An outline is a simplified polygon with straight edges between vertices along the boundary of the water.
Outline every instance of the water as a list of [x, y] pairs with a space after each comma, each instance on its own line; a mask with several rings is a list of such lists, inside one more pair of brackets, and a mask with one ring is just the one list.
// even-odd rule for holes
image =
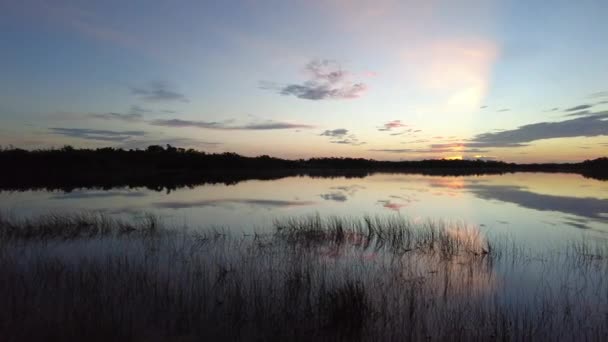
[[208, 184], [168, 191], [142, 188], [80, 189], [68, 192], [33, 190], [0, 192], [0, 208], [14, 215], [21, 216], [90, 210], [121, 216], [136, 217], [144, 213], [154, 213], [173, 224], [195, 227], [220, 227], [240, 231], [262, 231], [271, 229], [273, 219], [318, 213], [322, 216], [402, 215], [416, 222], [430, 219], [464, 223], [479, 227], [488, 234], [504, 234], [533, 245], [550, 245], [565, 239], [585, 237], [604, 240], [608, 235], [608, 182], [586, 178], [575, 174], [543, 173], [520, 173], [500, 175], [460, 176], [427, 176], [411, 174], [377, 173], [363, 177], [320, 177], [298, 176], [267, 180], [246, 180], [231, 184]]
[[[163, 312], [157, 318], [163, 322], [190, 315], [193, 330], [201, 327], [201, 319], [219, 317], [220, 322], [236, 317], [247, 317], [246, 322], [272, 322], [297, 313], [297, 319], [275, 325], [281, 326], [310, 321], [310, 313], [325, 307], [322, 300], [331, 297], [324, 291], [340, 291], [348, 280], [360, 286], [374, 315], [365, 316], [369, 329], [382, 339], [394, 339], [409, 330], [425, 337], [427, 326], [440, 327], [429, 332], [438, 339], [457, 339], [449, 324], [459, 327], [469, 324], [468, 333], [491, 340], [502, 327], [516, 327], [506, 333], [524, 336], [528, 327], [547, 340], [595, 339], [605, 332], [605, 309], [608, 305], [608, 255], [605, 247], [608, 240], [608, 182], [586, 178], [575, 174], [531, 173], [455, 177], [378, 173], [362, 177], [287, 177], [270, 180], [247, 180], [229, 184], [207, 184], [168, 191], [143, 188], [80, 189], [68, 192], [36, 190], [0, 192], [0, 209], [23, 218], [50, 213], [98, 211], [130, 220], [152, 212], [169, 224], [193, 227], [225, 227], [236, 234], [209, 234], [210, 239], [184, 238], [180, 235], [124, 238], [115, 236], [48, 241], [29, 240], [4, 244], [0, 259], [0, 271], [6, 279], [0, 301], [12, 305], [5, 312], [21, 311], [28, 327], [44, 322], [44, 328], [17, 330], [35, 333], [53, 326], [64, 327], [74, 321], [63, 313], [109, 307], [95, 314], [94, 329], [107, 322], [116, 332], [116, 322], [130, 322], [121, 329], [148, 331], [147, 312]], [[273, 220], [310, 215], [351, 217], [400, 215], [416, 223], [443, 221], [449, 236], [471, 242], [449, 257], [440, 255], [441, 246], [429, 251], [414, 242], [407, 251], [390, 249], [390, 243], [378, 240], [366, 247], [366, 235], [349, 232], [344, 239], [304, 240], [297, 244], [268, 235], [240, 234], [253, 231], [273, 231]], [[313, 310], [308, 312], [304, 303], [312, 298]], [[252, 332], [268, 329], [253, 324]], [[476, 229], [466, 230], [462, 226], [478, 227], [487, 240]], [[212, 321], [203, 330], [218, 325]], [[218, 297], [224, 310], [218, 311]], [[48, 325], [48, 317], [58, 321]]]

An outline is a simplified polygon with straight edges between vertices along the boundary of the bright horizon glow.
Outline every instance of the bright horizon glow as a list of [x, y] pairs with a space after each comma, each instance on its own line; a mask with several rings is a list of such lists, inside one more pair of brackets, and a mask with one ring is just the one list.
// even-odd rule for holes
[[246, 156], [269, 155], [290, 159], [316, 157], [356, 157], [382, 160], [457, 159], [481, 159], [514, 162], [574, 162], [608, 155], [608, 45], [602, 44], [608, 31], [608, 2], [544, 4], [515, 1], [419, 1], [323, 0], [286, 2], [241, 0], [237, 3], [174, 2], [155, 0], [142, 4], [117, 1], [94, 2], [25, 0], [0, 4], [0, 46], [4, 53], [0, 65], [0, 145], [31, 149], [63, 146], [141, 148], [154, 144], [194, 148], [211, 152], [235, 152]]

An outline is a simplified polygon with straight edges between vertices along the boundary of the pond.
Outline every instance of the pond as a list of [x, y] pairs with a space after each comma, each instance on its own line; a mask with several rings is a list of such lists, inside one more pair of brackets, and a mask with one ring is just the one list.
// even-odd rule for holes
[[51, 213], [98, 211], [117, 216], [136, 217], [146, 213], [152, 213], [175, 225], [194, 227], [216, 227], [247, 232], [272, 229], [272, 222], [277, 219], [314, 214], [329, 216], [350, 217], [400, 215], [412, 221], [439, 220], [450, 222], [460, 222], [479, 227], [488, 234], [506, 235], [531, 245], [551, 245], [564, 239], [579, 238], [583, 236], [604, 239], [608, 230], [608, 182], [565, 173], [516, 173], [500, 175], [460, 176], [433, 176], [393, 173], [375, 173], [370, 175], [346, 177], [291, 176], [269, 180], [244, 180], [227, 183], [205, 184], [171, 190], [163, 189], [132, 188], [90, 189], [82, 188], [69, 191], [56, 191], [33, 190], [0, 192], [0, 207], [4, 211], [20, 217]]

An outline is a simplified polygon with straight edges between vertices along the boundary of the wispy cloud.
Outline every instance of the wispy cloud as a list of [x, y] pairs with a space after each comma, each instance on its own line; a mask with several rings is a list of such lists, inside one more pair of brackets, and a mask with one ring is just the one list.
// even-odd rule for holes
[[584, 116], [595, 115], [595, 113], [591, 111], [587, 110], [580, 110], [582, 111], [577, 111], [569, 114], [563, 115], [566, 117], [575, 117]]
[[418, 140], [406, 141], [401, 142], [401, 144], [415, 144], [426, 143], [430, 141], [431, 140], [425, 139], [416, 139]]
[[597, 98], [608, 97], [608, 91], [598, 91], [600, 92], [596, 92], [589, 95], [589, 98]]
[[339, 140], [330, 141], [330, 143], [339, 144], [349, 145], [358, 146], [366, 144], [366, 142], [360, 141], [353, 135], [345, 139]]
[[278, 90], [281, 95], [294, 96], [301, 99], [314, 100], [339, 99], [353, 99], [362, 96], [367, 90], [367, 85], [361, 82], [357, 83], [350, 81], [351, 73], [343, 69], [337, 61], [325, 59], [317, 59], [308, 63], [305, 68], [310, 79], [298, 84], [288, 84], [284, 86], [279, 86], [272, 83], [263, 83], [262, 88]]
[[147, 109], [144, 108], [138, 105], [131, 105], [129, 113], [132, 114], [142, 114], [152, 112], [151, 110]]
[[408, 126], [400, 121], [402, 120], [393, 120], [384, 124], [380, 127], [377, 129], [380, 131], [391, 131], [392, 129], [406, 127]]
[[580, 105], [565, 109], [564, 112], [571, 112], [584, 110], [589, 109], [593, 107], [593, 105], [585, 104], [581, 104], [583, 105]]
[[98, 119], [109, 120], [118, 120], [132, 122], [136, 122], [143, 121], [144, 117], [144, 114], [153, 112], [152, 110], [146, 109], [138, 105], [132, 105], [128, 111], [124, 113], [113, 112], [103, 113], [94, 113], [87, 116]]
[[133, 122], [141, 121], [143, 119], [143, 115], [138, 113], [127, 113], [129, 114], [111, 112], [109, 113], [99, 113], [91, 114], [90, 117], [93, 118], [107, 120], [119, 120]]
[[54, 134], [83, 139], [90, 140], [122, 142], [126, 141], [135, 137], [145, 136], [147, 132], [141, 131], [120, 131], [102, 130], [79, 128], [57, 128], [48, 128]]
[[164, 102], [171, 101], [188, 102], [189, 100], [182, 94], [171, 88], [167, 82], [163, 81], [153, 81], [143, 86], [134, 87], [130, 87], [131, 93], [139, 97], [143, 100], [155, 102]]
[[272, 121], [268, 121], [256, 123], [252, 123], [241, 125], [234, 125], [232, 120], [218, 122], [214, 121], [200, 121], [176, 119], [171, 119], [163, 120], [159, 119], [148, 122], [152, 125], [168, 127], [191, 127], [207, 129], [224, 130], [270, 130], [293, 129], [309, 129], [314, 128], [314, 126], [305, 124], [292, 123]]

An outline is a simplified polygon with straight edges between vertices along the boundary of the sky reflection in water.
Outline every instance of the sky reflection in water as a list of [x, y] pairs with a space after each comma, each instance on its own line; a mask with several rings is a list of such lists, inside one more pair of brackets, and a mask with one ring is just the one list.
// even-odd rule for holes
[[403, 174], [376, 174], [362, 178], [327, 178], [289, 177], [270, 181], [250, 180], [231, 185], [218, 184], [179, 189], [168, 193], [144, 189], [78, 190], [70, 193], [37, 191], [15, 192], [0, 192], [0, 208], [18, 215], [26, 215], [60, 211], [97, 210], [120, 215], [136, 215], [145, 212], [155, 213], [177, 224], [185, 224], [199, 227], [218, 226], [241, 230], [266, 230], [275, 218], [319, 213], [323, 216], [402, 215], [416, 221], [431, 219], [464, 222], [481, 227], [489, 232], [506, 233], [515, 238], [533, 242], [551, 241], [588, 234], [601, 238], [608, 229], [608, 183], [571, 174], [516, 173], [517, 174], [455, 177], [427, 176]]

